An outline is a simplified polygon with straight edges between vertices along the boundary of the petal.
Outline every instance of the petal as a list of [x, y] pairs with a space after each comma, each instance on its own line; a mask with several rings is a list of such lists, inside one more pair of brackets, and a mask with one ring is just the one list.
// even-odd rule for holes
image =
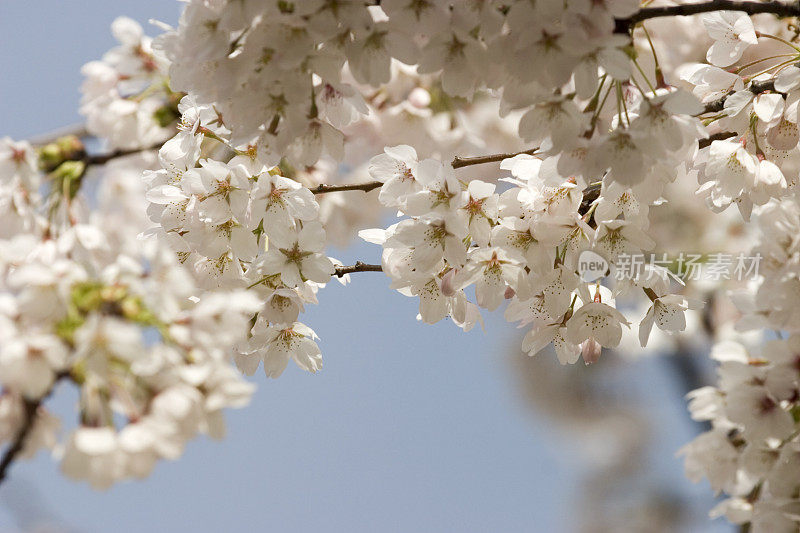
[[640, 343], [642, 347], [646, 347], [654, 322], [654, 307], [650, 306], [644, 318], [639, 325], [639, 337]]

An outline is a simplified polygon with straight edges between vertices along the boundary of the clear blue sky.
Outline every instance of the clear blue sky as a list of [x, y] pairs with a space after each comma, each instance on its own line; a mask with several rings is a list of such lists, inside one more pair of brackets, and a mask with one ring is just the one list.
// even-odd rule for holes
[[[182, 460], [160, 463], [148, 481], [122, 484], [102, 494], [63, 478], [49, 456], [15, 464], [8, 484], [0, 487], [0, 532], [27, 530], [47, 522], [54, 531], [190, 531], [393, 532], [572, 531], [576, 489], [582, 465], [571, 443], [549, 429], [547, 421], [531, 413], [517, 389], [508, 347], [517, 344], [517, 334], [498, 315], [488, 320], [488, 331], [465, 334], [447, 322], [429, 327], [415, 322], [416, 302], [389, 290], [382, 274], [355, 275], [348, 289], [334, 283], [320, 294], [320, 302], [303, 319], [319, 333], [325, 361], [324, 372], [312, 377], [291, 366], [277, 382], [256, 374], [258, 389], [252, 406], [228, 413], [229, 435], [221, 444], [204, 438], [191, 442]], [[81, 64], [98, 57], [113, 44], [108, 27], [116, 15], [128, 15], [145, 24], [151, 17], [175, 24], [181, 4], [168, 0], [110, 1], [1, 0], [0, 9], [0, 135], [22, 138], [81, 121], [77, 113]], [[657, 362], [647, 362], [625, 372], [645, 392], [662, 423], [652, 482], [667, 485], [678, 494], [695, 494], [701, 510], [711, 505], [704, 488], [694, 488], [682, 478], [681, 462], [672, 456], [694, 429], [687, 423], [683, 402]], [[346, 262], [357, 259], [377, 260], [377, 247], [359, 245], [336, 254]], [[52, 407], [68, 419], [74, 418], [74, 391], [60, 390]]]

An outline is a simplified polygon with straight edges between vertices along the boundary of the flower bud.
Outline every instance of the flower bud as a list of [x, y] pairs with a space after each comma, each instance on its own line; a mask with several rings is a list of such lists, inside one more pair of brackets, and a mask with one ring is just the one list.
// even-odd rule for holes
[[594, 338], [590, 337], [581, 344], [581, 352], [586, 365], [589, 365], [597, 362], [601, 355], [602, 347]]
[[456, 291], [454, 283], [454, 278], [456, 273], [456, 269], [451, 269], [446, 273], [442, 276], [440, 284], [440, 289], [443, 295], [447, 297], [451, 297], [455, 295]]

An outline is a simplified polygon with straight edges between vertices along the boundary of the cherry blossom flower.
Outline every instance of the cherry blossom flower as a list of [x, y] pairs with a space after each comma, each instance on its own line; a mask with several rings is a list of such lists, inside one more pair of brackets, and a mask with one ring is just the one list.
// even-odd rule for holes
[[747, 14], [733, 11], [720, 11], [706, 14], [702, 16], [703, 24], [714, 42], [708, 51], [707, 58], [710, 63], [719, 67], [726, 67], [739, 60], [747, 47], [758, 43], [752, 20]]

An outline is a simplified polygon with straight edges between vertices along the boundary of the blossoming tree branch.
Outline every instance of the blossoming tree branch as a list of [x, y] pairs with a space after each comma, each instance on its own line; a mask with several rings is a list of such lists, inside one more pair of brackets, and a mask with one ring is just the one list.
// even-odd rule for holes
[[[111, 27], [119, 45], [83, 67], [82, 129], [40, 142], [0, 140], [0, 440], [6, 444], [0, 463], [0, 482], [16, 459], [52, 449], [65, 475], [103, 489], [121, 480], [146, 477], [161, 459], [176, 459], [197, 433], [224, 436], [223, 410], [246, 405], [255, 388], [241, 374], [278, 378], [291, 360], [308, 373], [322, 369], [320, 341], [301, 316], [333, 279], [348, 284], [352, 275], [385, 275], [392, 289], [419, 302], [419, 321], [432, 324], [447, 318], [465, 332], [482, 322], [481, 314], [503, 308], [505, 318], [525, 329], [521, 349], [533, 356], [551, 346], [561, 364], [603, 364], [602, 351], [618, 348], [631, 331], [640, 347], [680, 337], [692, 313], [721, 298], [730, 303], [710, 356], [719, 363], [719, 383], [692, 392], [689, 407], [693, 418], [710, 422], [710, 429], [682, 449], [690, 479], [704, 478], [727, 497], [712, 512], [758, 532], [796, 531], [800, 518], [800, 229], [798, 102], [800, 98], [800, 6], [795, 2], [719, 0], [683, 4], [621, 0], [523, 1], [365, 0], [189, 0], [177, 28], [157, 23], [161, 35], [151, 40], [133, 20], [119, 17]], [[716, 251], [732, 235], [747, 235], [745, 252], [761, 261], [750, 277], [717, 276], [715, 285], [684, 280], [674, 262], [653, 260], [672, 239], [690, 237]], [[46, 408], [57, 382], [79, 390], [78, 416], [67, 427]], [[348, 266], [325, 254], [328, 243], [346, 244], [358, 237], [376, 245], [374, 256]], [[634, 255], [649, 259], [619, 275]]]

